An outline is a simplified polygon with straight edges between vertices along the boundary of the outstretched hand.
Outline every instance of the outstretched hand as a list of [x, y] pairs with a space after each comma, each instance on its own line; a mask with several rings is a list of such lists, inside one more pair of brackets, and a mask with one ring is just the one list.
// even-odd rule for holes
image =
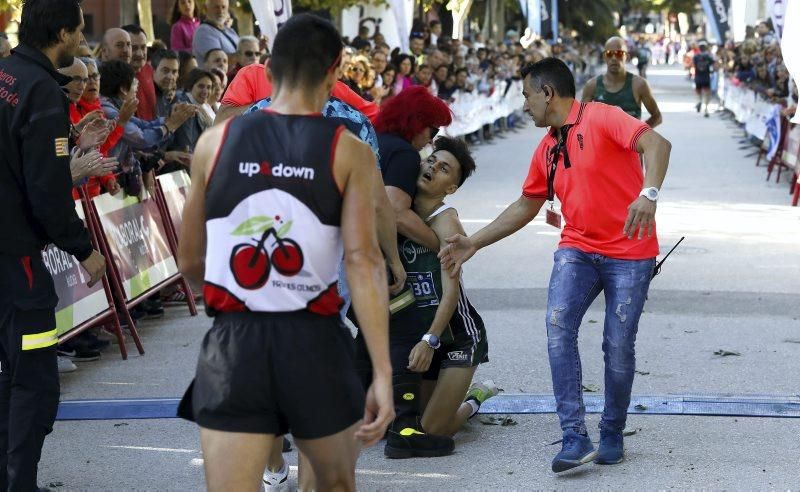
[[81, 150], [86, 151], [98, 147], [104, 143], [111, 131], [111, 127], [105, 119], [101, 118], [94, 118], [83, 126], [78, 140], [78, 144]]
[[451, 277], [455, 278], [460, 274], [461, 266], [474, 255], [477, 250], [469, 237], [459, 234], [446, 238], [447, 246], [441, 249], [438, 255], [442, 265], [443, 269], [448, 270]]

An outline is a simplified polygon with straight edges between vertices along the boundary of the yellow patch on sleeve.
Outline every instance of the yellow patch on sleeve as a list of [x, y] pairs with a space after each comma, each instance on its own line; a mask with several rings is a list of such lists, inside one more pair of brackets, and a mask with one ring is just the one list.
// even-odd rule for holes
[[64, 157], [69, 156], [69, 149], [68, 138], [55, 138], [55, 153], [57, 157]]

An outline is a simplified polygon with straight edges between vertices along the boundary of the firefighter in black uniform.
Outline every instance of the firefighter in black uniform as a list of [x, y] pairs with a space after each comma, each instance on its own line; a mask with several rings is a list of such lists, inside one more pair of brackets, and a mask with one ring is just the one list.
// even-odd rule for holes
[[71, 64], [80, 40], [83, 18], [78, 0], [27, 0], [24, 5], [19, 32], [20, 44], [9, 57], [0, 61], [0, 222], [0, 489], [5, 490], [37, 491], [37, 469], [45, 436], [51, 431], [58, 407], [59, 389], [56, 348], [58, 343], [54, 309], [58, 301], [52, 279], [43, 263], [41, 251], [46, 244], [52, 243], [76, 257], [91, 278], [91, 286], [105, 273], [105, 259], [92, 247], [88, 233], [75, 211], [71, 193], [68, 104], [60, 86], [70, 81], [55, 70]]

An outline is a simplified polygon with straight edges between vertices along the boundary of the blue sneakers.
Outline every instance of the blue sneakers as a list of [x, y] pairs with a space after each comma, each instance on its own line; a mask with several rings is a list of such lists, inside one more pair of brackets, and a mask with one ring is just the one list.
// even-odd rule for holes
[[606, 431], [601, 429], [601, 437], [599, 447], [599, 451], [595, 463], [602, 465], [610, 465], [617, 464], [623, 461], [624, 457], [623, 432]]
[[589, 437], [579, 434], [571, 429], [563, 432], [562, 450], [556, 456], [552, 463], [552, 470], [557, 473], [565, 471], [593, 461], [596, 457], [597, 453]]

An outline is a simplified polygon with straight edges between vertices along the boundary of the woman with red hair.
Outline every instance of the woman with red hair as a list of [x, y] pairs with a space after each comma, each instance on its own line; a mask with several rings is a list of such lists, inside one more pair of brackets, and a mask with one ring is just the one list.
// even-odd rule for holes
[[[449, 126], [452, 121], [452, 114], [444, 102], [430, 93], [425, 87], [417, 86], [405, 89], [383, 105], [375, 123], [378, 139], [381, 171], [388, 197], [396, 214], [399, 245], [408, 238], [432, 251], [439, 251], [439, 239], [422, 218], [413, 211], [412, 204], [416, 192], [421, 164], [420, 150], [430, 143], [441, 127]], [[394, 397], [396, 417], [387, 435], [387, 449], [401, 448], [409, 452], [408, 456], [443, 456], [452, 453], [455, 444], [451, 437], [426, 434], [419, 424], [420, 418], [419, 398], [421, 385], [421, 374], [406, 369], [409, 363], [407, 351], [398, 359], [396, 350], [392, 356]], [[392, 319], [418, 328], [420, 324], [407, 318], [416, 314], [414, 309], [401, 309], [392, 314]], [[409, 334], [399, 330], [390, 331], [390, 345], [406, 347]], [[391, 301], [391, 306], [400, 306], [412, 299], [406, 307], [412, 307], [414, 298], [411, 289], [407, 289]], [[370, 367], [361, 337], [357, 341], [360, 367]]]

